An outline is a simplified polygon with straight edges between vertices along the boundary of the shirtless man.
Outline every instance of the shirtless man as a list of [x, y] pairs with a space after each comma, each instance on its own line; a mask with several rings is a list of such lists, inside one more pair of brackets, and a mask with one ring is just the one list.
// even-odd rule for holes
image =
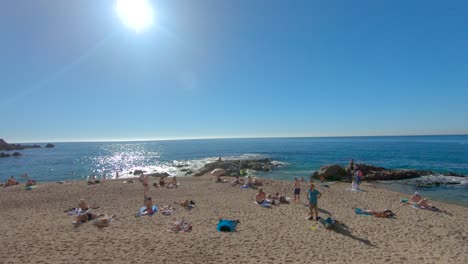
[[301, 184], [299, 180], [298, 181], [297, 177], [294, 177], [293, 187], [294, 189], [294, 202], [300, 202], [300, 198]]
[[258, 192], [255, 197], [256, 203], [261, 204], [263, 204], [264, 203], [266, 198], [266, 194], [261, 187], [258, 191]]
[[423, 199], [423, 197], [417, 192], [415, 192], [414, 195], [413, 194], [408, 202], [410, 204], [415, 204], [421, 207], [427, 207], [429, 206], [428, 201], [427, 199]]

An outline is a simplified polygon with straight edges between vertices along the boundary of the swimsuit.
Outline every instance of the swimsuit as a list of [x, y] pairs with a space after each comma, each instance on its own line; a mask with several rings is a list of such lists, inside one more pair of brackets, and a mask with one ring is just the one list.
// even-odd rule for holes
[[299, 188], [295, 188], [294, 190], [294, 194], [297, 195], [301, 194], [300, 193], [300, 190], [302, 189]]

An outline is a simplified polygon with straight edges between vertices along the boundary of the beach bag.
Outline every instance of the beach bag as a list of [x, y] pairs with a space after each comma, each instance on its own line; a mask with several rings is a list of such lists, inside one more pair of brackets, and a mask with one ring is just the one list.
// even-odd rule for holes
[[287, 200], [285, 196], [280, 196], [279, 199], [280, 203], [284, 203], [282, 204], [287, 203]]
[[232, 220], [220, 219], [218, 223], [217, 228], [218, 232], [234, 232], [238, 223], [238, 221]]

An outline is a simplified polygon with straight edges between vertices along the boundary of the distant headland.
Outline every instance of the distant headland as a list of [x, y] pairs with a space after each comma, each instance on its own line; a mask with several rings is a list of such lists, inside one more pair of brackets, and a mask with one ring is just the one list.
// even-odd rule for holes
[[[0, 151], [6, 151], [21, 150], [33, 148], [41, 148], [41, 146], [39, 145], [28, 145], [14, 144], [10, 144], [5, 141], [6, 140], [0, 139]], [[7, 154], [6, 154], [2, 152], [0, 155], [1, 158], [5, 157], [16, 156], [21, 156], [21, 154], [17, 152], [13, 153], [13, 155]], [[48, 143], [48, 144], [43, 147], [45, 148], [51, 148], [56, 147], [52, 144]]]

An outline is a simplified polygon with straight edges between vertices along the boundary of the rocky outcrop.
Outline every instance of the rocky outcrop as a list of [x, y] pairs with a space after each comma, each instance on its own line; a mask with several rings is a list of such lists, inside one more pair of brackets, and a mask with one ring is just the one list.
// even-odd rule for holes
[[144, 174], [152, 177], [168, 177], [171, 175], [166, 172], [161, 173], [157, 172], [154, 173]]
[[0, 154], [0, 158], [4, 158], [9, 157], [12, 155], [5, 153], [1, 152]]
[[[384, 168], [366, 164], [355, 164], [355, 166], [363, 172], [363, 181], [390, 180], [400, 180], [405, 179], [416, 178], [421, 176], [433, 174], [433, 171], [423, 170], [411, 170], [389, 169]], [[318, 172], [312, 175], [315, 178], [319, 178], [323, 176], [326, 180], [351, 181], [352, 180], [350, 169], [346, 169], [339, 165], [326, 165], [322, 166]]]
[[[14, 144], [10, 144], [5, 141], [6, 140], [0, 139], [0, 150], [10, 151], [15, 150], [22, 150], [32, 148], [41, 148], [41, 146], [37, 145], [28, 145]], [[51, 147], [49, 146], [50, 144], [53, 148], [55, 146], [50, 143], [45, 146], [47, 147]]]
[[49, 143], [44, 147], [47, 148], [51, 148], [55, 147], [53, 144]]
[[272, 163], [270, 159], [250, 159], [248, 160], [225, 160], [212, 162], [207, 164], [197, 172], [193, 176], [199, 176], [204, 175], [209, 173], [215, 169], [219, 168], [225, 170], [225, 176], [239, 176], [240, 170], [244, 170], [249, 169], [259, 171], [269, 171], [278, 166], [277, 164]]
[[18, 152], [14, 152], [12, 155], [13, 157], [17, 157], [22, 156], [22, 154]]

